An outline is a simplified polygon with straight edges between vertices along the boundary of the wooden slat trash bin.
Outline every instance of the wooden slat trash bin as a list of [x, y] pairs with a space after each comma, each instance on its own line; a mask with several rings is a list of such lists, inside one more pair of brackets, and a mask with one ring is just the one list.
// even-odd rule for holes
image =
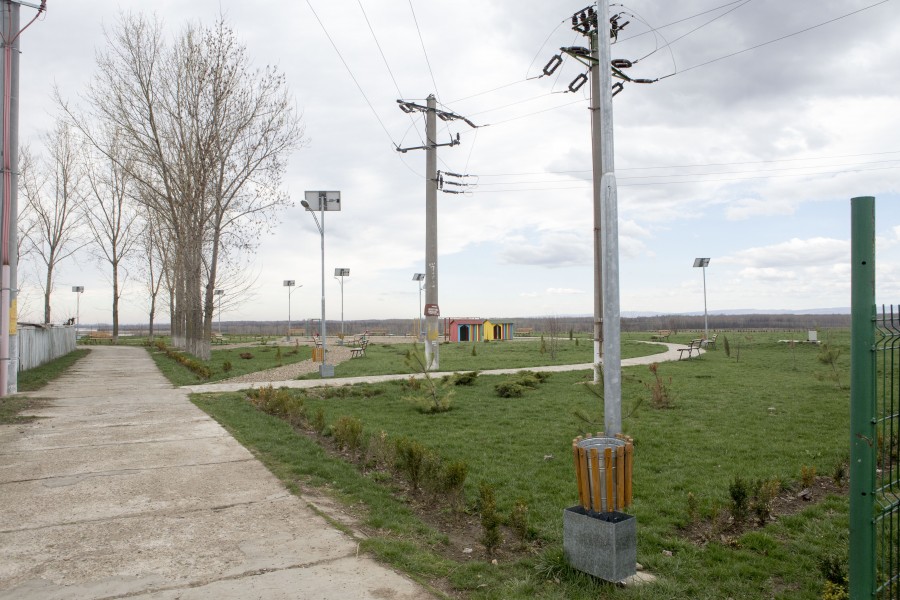
[[599, 512], [608, 512], [621, 511], [632, 504], [633, 444], [633, 440], [628, 436], [606, 437], [591, 437], [589, 433], [587, 437], [580, 436], [574, 439], [572, 445], [580, 505], [587, 511]]

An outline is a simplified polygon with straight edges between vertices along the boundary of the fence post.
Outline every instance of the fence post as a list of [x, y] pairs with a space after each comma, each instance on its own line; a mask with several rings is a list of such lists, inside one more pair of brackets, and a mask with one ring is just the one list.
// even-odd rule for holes
[[866, 599], [873, 597], [875, 585], [875, 543], [873, 513], [874, 504], [876, 435], [875, 358], [874, 354], [876, 309], [875, 300], [875, 197], [856, 197], [851, 200], [851, 377], [850, 426], [850, 518], [849, 591], [851, 600]]

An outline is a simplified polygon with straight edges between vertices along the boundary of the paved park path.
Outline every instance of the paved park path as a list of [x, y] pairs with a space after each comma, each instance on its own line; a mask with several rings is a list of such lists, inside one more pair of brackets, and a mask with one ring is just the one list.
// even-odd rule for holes
[[43, 418], [28, 424], [0, 426], [0, 600], [137, 599], [186, 600], [375, 599], [420, 600], [432, 597], [423, 588], [359, 552], [356, 540], [331, 526], [309, 506], [305, 498], [291, 495], [271, 473], [214, 421], [188, 401], [188, 390], [175, 388], [163, 378], [144, 349], [124, 347], [97, 347], [62, 377], [34, 396], [50, 399], [48, 406], [33, 413]]
[[[410, 379], [411, 374], [392, 374], [349, 377], [339, 377], [328, 379], [292, 380], [276, 382], [266, 381], [255, 384], [246, 382], [230, 382], [190, 385], [182, 388], [194, 392], [232, 392], [262, 385], [270, 385], [274, 387], [303, 388], [319, 387], [325, 385], [332, 385], [336, 386]], [[655, 344], [666, 346], [667, 350], [661, 353], [621, 360], [621, 366], [625, 367], [679, 360], [681, 355], [679, 349], [688, 347], [682, 344], [651, 342]], [[542, 372], [557, 372], [587, 370], [594, 368], [592, 363], [530, 367], [526, 367], [527, 370]], [[495, 375], [514, 374], [524, 369], [520, 368], [484, 370], [478, 372], [482, 375]], [[706, 350], [698, 350], [702, 355]], [[412, 377], [422, 377], [417, 374]]]

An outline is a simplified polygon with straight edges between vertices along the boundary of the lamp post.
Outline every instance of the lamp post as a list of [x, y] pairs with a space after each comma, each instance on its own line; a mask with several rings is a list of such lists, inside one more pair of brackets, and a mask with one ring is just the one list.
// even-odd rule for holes
[[[295, 280], [283, 280], [283, 286], [288, 288], [288, 324], [286, 340], [289, 342], [291, 338], [291, 296], [294, 290], [293, 289], [295, 286]], [[298, 289], [303, 286], [302, 285], [296, 286]]]
[[[327, 365], [327, 339], [325, 305], [325, 227], [324, 212], [329, 211], [340, 211], [341, 207], [340, 191], [305, 191], [305, 199], [300, 203], [313, 217], [321, 238], [321, 313], [323, 361], [320, 367], [320, 376], [324, 378], [334, 376], [334, 365]], [[317, 209], [320, 213], [321, 220], [314, 214]]]
[[217, 308], [218, 316], [218, 333], [221, 337], [222, 332], [221, 323], [221, 299], [223, 294], [225, 290], [219, 289], [214, 290], [214, 295], [218, 296], [218, 310]]
[[344, 277], [349, 276], [350, 272], [349, 268], [335, 268], [334, 275], [335, 275], [335, 279], [339, 281], [341, 288], [341, 335], [344, 336]]
[[72, 292], [77, 293], [77, 306], [75, 327], [76, 337], [77, 338], [78, 329], [80, 324], [80, 296], [84, 291], [84, 286], [72, 286]]
[[422, 292], [424, 289], [424, 283], [422, 283], [425, 279], [425, 273], [414, 273], [412, 280], [418, 282], [417, 286], [419, 291], [419, 307], [417, 321], [417, 338], [420, 342], [422, 338], [421, 316], [422, 318]]
[[703, 279], [704, 301], [704, 339], [709, 340], [708, 329], [707, 300], [706, 295], [705, 269], [709, 264], [710, 258], [706, 258], [696, 258], [693, 264], [693, 267], [703, 269]]

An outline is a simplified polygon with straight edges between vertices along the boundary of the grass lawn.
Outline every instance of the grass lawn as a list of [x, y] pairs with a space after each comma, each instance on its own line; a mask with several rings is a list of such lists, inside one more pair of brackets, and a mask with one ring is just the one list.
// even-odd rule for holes
[[[558, 339], [555, 359], [549, 341], [544, 341], [544, 351], [541, 353], [541, 341], [537, 338], [533, 339], [496, 342], [449, 343], [440, 345], [440, 371], [466, 371], [589, 363], [593, 362], [593, 348], [591, 340], [581, 338], [577, 341], [566, 339]], [[384, 374], [400, 374], [414, 372], [405, 361], [406, 352], [417, 349], [423, 353], [422, 344], [399, 343], [395, 344], [368, 344], [365, 357], [347, 361], [335, 366], [335, 377], [345, 377]], [[664, 352], [667, 348], [659, 344], [647, 344], [638, 340], [648, 340], [648, 335], [633, 335], [623, 336], [621, 350], [623, 359]], [[307, 374], [299, 379], [319, 379], [319, 374]]]
[[[311, 358], [311, 347], [299, 345], [291, 346], [253, 345], [227, 349], [212, 348], [210, 361], [197, 361], [211, 370], [211, 376], [207, 379], [201, 378], [193, 372], [154, 347], [149, 347], [148, 350], [162, 373], [175, 385], [188, 385], [200, 382], [206, 383], [218, 381], [253, 372], [264, 370], [298, 362]], [[242, 354], [249, 354], [251, 358], [241, 358]], [[226, 363], [230, 363], [230, 368], [226, 370]]]
[[[570, 447], [573, 436], [603, 428], [585, 421], [575, 413], [602, 418], [602, 402], [587, 390], [590, 371], [552, 374], [547, 381], [519, 398], [498, 398], [493, 387], [509, 377], [481, 376], [470, 386], [454, 386], [450, 412], [429, 415], [418, 412], [406, 397], [411, 393], [405, 381], [331, 389], [331, 393], [293, 390], [303, 401], [309, 416], [321, 411], [330, 427], [345, 415], [359, 418], [367, 435], [414, 438], [446, 459], [467, 462], [466, 497], [471, 511], [482, 480], [495, 486], [499, 512], [507, 518], [518, 500], [527, 504], [532, 551], [517, 551], [508, 536], [493, 566], [476, 553], [465, 559], [446, 551], [452, 544], [448, 536], [419, 520], [409, 507], [422, 499], [384, 483], [377, 471], [360, 472], [358, 468], [323, 451], [316, 441], [277, 418], [258, 411], [240, 394], [194, 395], [194, 401], [224, 425], [294, 490], [299, 484], [325, 487], [363, 512], [363, 523], [374, 532], [362, 547], [415, 576], [472, 599], [494, 598], [811, 599], [820, 597], [824, 578], [818, 566], [823, 556], [836, 555], [846, 563], [848, 515], [847, 495], [830, 495], [795, 514], [781, 516], [764, 527], [743, 532], [731, 530], [721, 517], [730, 505], [729, 487], [738, 476], [747, 481], [775, 478], [795, 496], [803, 469], [828, 476], [848, 459], [849, 331], [820, 333], [842, 352], [836, 364], [842, 388], [831, 377], [831, 367], [818, 362], [819, 346], [777, 344], [780, 334], [725, 333], [718, 338], [719, 349], [694, 360], [659, 364], [658, 375], [673, 405], [666, 409], [653, 408], [649, 387], [655, 381], [647, 366], [623, 369], [623, 430], [635, 439], [634, 506], [638, 527], [638, 560], [659, 579], [644, 587], [622, 588], [595, 581], [566, 567], [562, 554], [562, 510], [577, 501]], [[703, 541], [687, 534], [692, 522], [712, 523], [718, 513], [721, 528]], [[442, 346], [442, 367], [453, 359]], [[689, 493], [697, 500], [691, 509]]]

